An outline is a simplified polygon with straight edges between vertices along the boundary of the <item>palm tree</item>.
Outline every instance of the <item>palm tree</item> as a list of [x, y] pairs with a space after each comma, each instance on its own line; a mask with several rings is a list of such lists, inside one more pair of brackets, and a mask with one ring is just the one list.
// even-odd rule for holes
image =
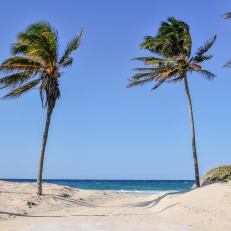
[[18, 33], [17, 38], [17, 42], [12, 44], [11, 49], [12, 57], [3, 62], [0, 67], [0, 71], [6, 75], [6, 76], [0, 79], [0, 85], [1, 89], [5, 88], [11, 91], [2, 98], [5, 99], [12, 99], [17, 98], [33, 89], [39, 89], [41, 99], [43, 108], [47, 108], [47, 112], [46, 123], [42, 141], [39, 164], [37, 182], [37, 194], [42, 196], [42, 177], [44, 157], [48, 134], [51, 117], [54, 108], [57, 100], [60, 98], [59, 79], [61, 75], [60, 69], [70, 67], [74, 61], [70, 54], [79, 47], [82, 34], [82, 29], [78, 36], [73, 37], [67, 45], [63, 55], [60, 58], [58, 54], [60, 47], [57, 30], [47, 22], [44, 21], [32, 24], [22, 32]]
[[140, 68], [135, 68], [134, 70], [139, 72], [129, 79], [130, 83], [127, 87], [129, 88], [148, 83], [153, 81], [156, 82], [152, 90], [156, 89], [165, 82], [168, 83], [176, 83], [183, 80], [184, 82], [189, 111], [192, 139], [192, 147], [195, 171], [196, 186], [200, 188], [199, 172], [196, 148], [195, 134], [193, 114], [192, 105], [189, 90], [187, 77], [187, 73], [197, 72], [209, 80], [211, 80], [216, 76], [208, 71], [203, 69], [199, 64], [205, 60], [209, 60], [214, 56], [205, 54], [215, 42], [216, 36], [204, 43], [204, 45], [199, 48], [194, 56], [191, 56], [191, 52], [192, 42], [188, 24], [173, 17], [169, 17], [167, 22], [162, 22], [157, 34], [155, 37], [150, 36], [146, 36], [143, 43], [140, 44], [140, 48], [147, 50], [156, 55], [156, 57], [152, 56], [148, 57], [139, 57], [132, 59], [142, 61], [148, 67]]

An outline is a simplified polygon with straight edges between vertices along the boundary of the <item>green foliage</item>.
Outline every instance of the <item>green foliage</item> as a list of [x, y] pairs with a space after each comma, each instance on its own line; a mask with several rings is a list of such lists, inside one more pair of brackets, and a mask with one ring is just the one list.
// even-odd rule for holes
[[79, 35], [74, 37], [68, 44], [63, 56], [59, 57], [59, 49], [60, 45], [57, 30], [46, 21], [36, 23], [32, 24], [26, 28], [23, 32], [18, 33], [16, 42], [11, 45], [11, 51], [12, 57], [2, 62], [0, 68], [0, 72], [7, 75], [1, 78], [0, 79], [0, 89], [6, 88], [11, 90], [8, 94], [3, 97], [3, 99], [19, 98], [23, 94], [33, 89], [39, 88], [42, 104], [45, 98], [45, 102], [44, 106], [49, 106], [54, 107], [56, 100], [60, 97], [59, 82], [61, 75], [60, 69], [68, 67], [72, 65], [74, 59], [69, 55], [79, 47], [83, 29], [81, 30]]
[[205, 176], [206, 177], [203, 177], [204, 180], [215, 181], [226, 182], [231, 180], [231, 165], [223, 165], [225, 166], [220, 166], [210, 170]]
[[131, 83], [127, 86], [128, 88], [136, 86], [145, 84], [151, 82], [157, 82], [152, 89], [152, 90], [157, 88], [165, 82], [170, 83], [175, 83], [183, 80], [186, 76], [187, 72], [196, 72], [200, 74], [204, 77], [209, 80], [213, 79], [215, 75], [208, 71], [203, 69], [204, 68], [198, 64], [204, 61], [209, 60], [214, 56], [205, 54], [211, 47], [214, 43], [216, 39], [216, 35], [211, 39], [207, 41], [201, 46], [199, 48], [195, 55], [191, 57], [192, 40], [191, 38], [189, 25], [183, 21], [177, 20], [173, 17], [169, 17], [167, 22], [162, 22], [157, 34], [155, 37], [150, 36], [146, 36], [143, 43], [140, 44], [140, 48], [150, 51], [153, 54], [158, 56], [140, 57], [135, 58], [132, 60], [137, 60], [142, 62], [149, 68], [135, 68], [134, 71], [140, 72], [129, 79]]
[[66, 65], [63, 63], [68, 63], [72, 62], [72, 57], [71, 59], [70, 54], [80, 46], [80, 41], [82, 36], [83, 30], [83, 29], [81, 30], [79, 35], [74, 37], [67, 45], [66, 49], [63, 56], [60, 59], [59, 64], [64, 65]]

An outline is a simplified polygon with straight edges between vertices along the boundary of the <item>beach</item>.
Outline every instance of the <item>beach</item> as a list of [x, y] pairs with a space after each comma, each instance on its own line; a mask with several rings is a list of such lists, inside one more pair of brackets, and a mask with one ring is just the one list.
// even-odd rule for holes
[[207, 230], [214, 231], [220, 230], [225, 231], [231, 230], [231, 182], [227, 183], [217, 183], [205, 186], [200, 188], [182, 192], [175, 192], [147, 195], [141, 195], [121, 193], [103, 190], [82, 190], [69, 187], [52, 184], [44, 183], [43, 188], [44, 192], [44, 196], [36, 196], [36, 183], [20, 183], [0, 181], [0, 231], [27, 231], [50, 230], [54, 231], [63, 230], [113, 230], [165, 230], [203, 231]]

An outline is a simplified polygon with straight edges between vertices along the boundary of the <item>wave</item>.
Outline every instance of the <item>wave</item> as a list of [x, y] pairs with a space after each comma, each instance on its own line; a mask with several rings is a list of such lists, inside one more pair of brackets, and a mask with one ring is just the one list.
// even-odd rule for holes
[[147, 195], [151, 194], [149, 195], [153, 194], [166, 193], [177, 192], [179, 191], [173, 190], [118, 190], [120, 191], [116, 190], [113, 190], [111, 191], [115, 191], [119, 193], [134, 194], [140, 194]]

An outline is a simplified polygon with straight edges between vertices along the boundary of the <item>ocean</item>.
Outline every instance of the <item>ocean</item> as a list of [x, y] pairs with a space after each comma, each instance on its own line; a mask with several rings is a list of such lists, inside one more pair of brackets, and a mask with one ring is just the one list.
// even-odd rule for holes
[[[56, 179], [44, 179], [43, 182], [62, 185], [77, 188], [89, 190], [108, 190], [115, 191], [123, 193], [138, 194], [153, 194], [157, 193], [166, 192], [182, 191], [189, 190], [196, 181], [190, 180], [78, 180]], [[21, 182], [33, 183], [37, 181], [34, 179], [1, 179], [3, 180], [13, 182]]]

